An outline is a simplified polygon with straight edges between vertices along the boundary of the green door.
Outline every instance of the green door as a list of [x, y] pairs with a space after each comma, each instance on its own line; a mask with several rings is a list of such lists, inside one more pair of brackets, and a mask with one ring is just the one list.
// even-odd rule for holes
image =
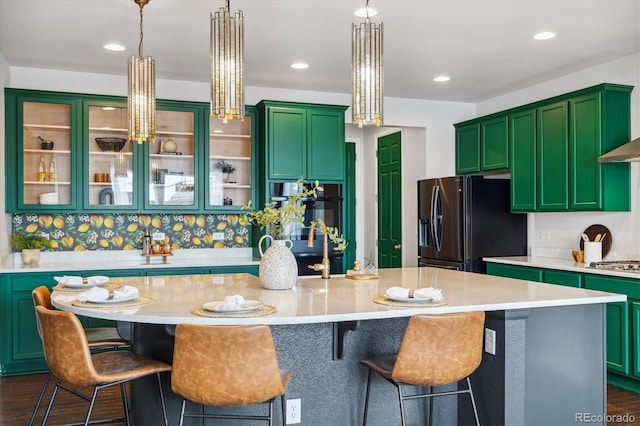
[[474, 124], [462, 127], [456, 129], [456, 152], [455, 156], [456, 166], [456, 174], [463, 174], [476, 173], [480, 171], [480, 133], [479, 124]]
[[536, 205], [536, 111], [534, 109], [512, 114], [509, 119], [509, 134], [511, 174], [511, 210], [514, 212], [528, 212], [535, 211]]
[[402, 266], [401, 244], [402, 240], [402, 211], [401, 204], [402, 200], [401, 173], [401, 133], [397, 132], [378, 139], [378, 267], [383, 268], [394, 268]]
[[351, 269], [356, 259], [356, 166], [356, 147], [355, 143], [345, 143], [345, 180], [343, 196], [343, 227], [342, 231], [346, 239], [349, 243], [344, 253], [344, 265], [345, 269]]
[[270, 179], [281, 179], [295, 180], [306, 175], [306, 157], [307, 153], [306, 146], [307, 135], [306, 124], [306, 111], [302, 109], [290, 108], [268, 107], [268, 148], [267, 152], [269, 169], [268, 174]]
[[632, 372], [635, 377], [640, 377], [640, 302], [634, 301], [631, 303], [632, 315], [632, 327], [633, 333], [630, 338], [631, 339], [633, 358], [633, 370]]
[[571, 190], [570, 205], [571, 210], [596, 210], [602, 208], [602, 190], [601, 166], [597, 160], [601, 152], [601, 111], [600, 94], [596, 93], [583, 96], [570, 100], [571, 133], [570, 138], [570, 186]]
[[555, 211], [566, 210], [568, 206], [568, 114], [567, 102], [563, 101], [538, 108], [537, 127], [538, 141], [538, 211]]

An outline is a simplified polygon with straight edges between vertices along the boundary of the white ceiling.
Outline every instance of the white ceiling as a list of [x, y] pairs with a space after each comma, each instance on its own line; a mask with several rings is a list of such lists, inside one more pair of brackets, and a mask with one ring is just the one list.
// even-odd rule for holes
[[[384, 52], [385, 96], [468, 102], [477, 102], [640, 51], [640, 0], [370, 0], [370, 6], [380, 11], [371, 21], [384, 24]], [[231, 11], [243, 10], [245, 21], [245, 85], [344, 93], [350, 93], [351, 24], [362, 22], [352, 12], [365, 5], [365, 0], [231, 0]], [[139, 9], [133, 0], [0, 0], [0, 50], [11, 66], [44, 68], [126, 75], [127, 58], [138, 51]], [[209, 69], [209, 13], [225, 5], [223, 0], [151, 0], [144, 10], [144, 54], [155, 58], [157, 78], [207, 82]], [[554, 40], [540, 42], [532, 40], [532, 34], [548, 29], [559, 34]], [[124, 52], [108, 52], [101, 47], [108, 42], [117, 42], [127, 46]], [[299, 60], [310, 63], [310, 69], [294, 71], [288, 65]], [[444, 84], [431, 81], [438, 74], [449, 74], [452, 80]]]

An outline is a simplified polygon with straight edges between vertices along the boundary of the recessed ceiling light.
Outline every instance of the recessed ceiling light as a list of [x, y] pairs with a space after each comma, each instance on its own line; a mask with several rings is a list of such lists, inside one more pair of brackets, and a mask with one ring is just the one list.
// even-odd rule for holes
[[[361, 7], [363, 8], [357, 9], [354, 13], [354, 15], [358, 17], [365, 18], [367, 17], [367, 7]], [[375, 16], [378, 12], [377, 10], [370, 7], [368, 9], [368, 16], [371, 17]]]
[[106, 50], [115, 51], [121, 51], [125, 50], [125, 47], [122, 45], [115, 43], [108, 43], [103, 46]]
[[541, 32], [536, 34], [532, 37], [536, 40], [546, 40], [554, 38], [556, 35], [555, 33], [551, 32]]
[[450, 77], [445, 75], [440, 75], [433, 78], [433, 80], [437, 82], [445, 82], [450, 80]]
[[301, 62], [298, 62], [291, 64], [291, 68], [298, 69], [305, 69], [309, 67], [309, 64]]

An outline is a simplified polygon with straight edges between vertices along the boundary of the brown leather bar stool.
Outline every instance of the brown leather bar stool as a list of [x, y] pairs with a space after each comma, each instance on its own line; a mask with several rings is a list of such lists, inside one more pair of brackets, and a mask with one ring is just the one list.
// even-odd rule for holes
[[[398, 392], [402, 425], [405, 425], [404, 401], [414, 399], [465, 393], [470, 395], [475, 421], [479, 425], [478, 414], [469, 377], [479, 366], [482, 358], [484, 321], [486, 315], [481, 311], [438, 315], [430, 314], [415, 315], [410, 319], [403, 336], [397, 355], [362, 360], [361, 364], [369, 368], [367, 380], [363, 425], [366, 425], [372, 373], [376, 372], [395, 386]], [[467, 383], [467, 389], [415, 395], [402, 395], [402, 385], [435, 387], [455, 383], [464, 379]]]
[[[48, 309], [42, 306], [36, 306], [36, 317], [41, 330], [46, 361], [52, 374], [57, 378], [42, 424], [45, 425], [59, 387], [89, 401], [89, 407], [83, 425], [88, 425], [98, 392], [107, 387], [119, 385], [123, 401], [126, 423], [130, 425], [128, 404], [125, 383], [138, 378], [155, 374], [158, 382], [164, 421], [167, 426], [167, 420], [160, 374], [171, 370], [171, 365], [127, 351], [111, 351], [91, 354], [84, 330], [79, 320], [73, 313]], [[71, 386], [93, 386], [94, 390], [90, 398], [74, 390]]]
[[[91, 349], [112, 347], [117, 350], [121, 346], [127, 345], [129, 343], [120, 337], [115, 327], [99, 327], [86, 329], [85, 332], [90, 350]], [[48, 309], [54, 310], [55, 309], [51, 302], [51, 295], [49, 289], [45, 286], [40, 286], [32, 291], [32, 297], [34, 306], [42, 306]], [[32, 426], [49, 383], [51, 376], [51, 372], [49, 372], [46, 377], [37, 401], [28, 424]], [[42, 340], [42, 334], [39, 323], [37, 322], [38, 332]]]
[[[176, 326], [171, 384], [172, 390], [183, 398], [180, 420], [182, 426], [184, 417], [257, 420], [267, 420], [271, 426], [273, 422], [274, 401], [277, 397], [281, 398], [283, 426], [285, 415], [285, 399], [284, 395], [291, 372], [280, 370], [270, 328], [265, 325], [231, 326], [211, 326], [180, 324]], [[186, 414], [185, 410], [187, 400], [207, 406], [227, 407], [232, 406], [243, 406], [261, 403], [269, 403], [269, 415]]]

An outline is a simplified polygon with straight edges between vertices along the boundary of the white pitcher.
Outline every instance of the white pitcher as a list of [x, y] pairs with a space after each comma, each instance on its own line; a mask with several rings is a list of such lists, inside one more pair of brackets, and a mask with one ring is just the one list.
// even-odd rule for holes
[[[280, 290], [291, 289], [296, 283], [298, 272], [297, 262], [291, 250], [293, 244], [291, 240], [277, 240], [267, 234], [260, 238], [258, 246], [261, 256], [261, 260], [259, 268], [259, 277], [264, 289]], [[271, 245], [264, 253], [262, 249], [262, 243], [265, 238], [271, 239]]]

